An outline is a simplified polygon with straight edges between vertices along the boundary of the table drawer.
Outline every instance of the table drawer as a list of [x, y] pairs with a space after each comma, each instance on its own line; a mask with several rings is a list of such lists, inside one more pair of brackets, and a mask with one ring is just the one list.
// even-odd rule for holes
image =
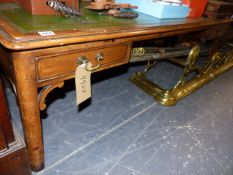
[[[89, 48], [85, 50], [80, 50], [63, 52], [55, 54], [52, 54], [36, 57], [38, 76], [38, 80], [44, 80], [58, 77], [63, 76], [70, 74], [74, 74], [75, 71], [78, 65], [78, 61], [79, 57], [83, 56], [87, 57], [88, 61], [90, 61], [94, 67], [100, 63], [100, 68], [95, 71], [98, 71], [103, 70], [123, 64], [127, 63], [130, 55], [130, 52], [131, 44], [127, 43], [123, 43], [125, 44], [120, 44], [116, 45], [100, 47], [96, 48]], [[104, 57], [102, 61], [97, 61], [96, 57], [98, 53], [102, 53]], [[59, 52], [59, 49], [57, 49], [57, 52]]]

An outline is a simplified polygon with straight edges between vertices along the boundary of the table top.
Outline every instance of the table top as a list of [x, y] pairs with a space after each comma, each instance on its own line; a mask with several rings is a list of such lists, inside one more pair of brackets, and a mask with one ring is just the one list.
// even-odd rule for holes
[[[148, 35], [152, 34], [191, 29], [205, 27], [218, 24], [233, 22], [233, 19], [213, 20], [201, 18], [195, 19], [166, 19], [162, 20], [146, 15], [140, 13], [138, 18], [132, 19], [121, 19], [110, 16], [101, 15], [96, 12], [82, 8], [81, 9], [83, 16], [77, 21], [57, 15], [57, 16], [34, 16], [17, 5], [13, 3], [0, 3], [0, 43], [5, 47], [15, 50], [20, 50], [40, 48], [61, 45], [95, 41], [120, 38], [129, 37], [135, 37], [143, 35]], [[45, 36], [42, 35], [38, 32], [48, 32], [52, 32], [53, 35]]]

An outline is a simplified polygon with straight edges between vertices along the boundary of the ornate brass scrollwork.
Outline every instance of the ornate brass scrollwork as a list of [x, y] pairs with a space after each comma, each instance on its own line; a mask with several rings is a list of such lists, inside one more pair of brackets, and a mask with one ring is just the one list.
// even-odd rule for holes
[[[170, 61], [184, 67], [183, 72], [179, 80], [174, 87], [168, 90], [163, 88], [158, 85], [147, 79], [146, 74], [153, 67], [154, 67], [159, 60], [153, 61], [149, 61], [144, 71], [142, 72], [138, 72], [131, 76], [130, 80], [146, 92], [153, 96], [155, 100], [164, 105], [175, 105], [179, 100], [188, 95], [197, 89], [201, 87], [225, 71], [233, 67], [233, 45], [228, 43], [228, 47], [231, 47], [231, 49], [224, 49], [215, 53], [210, 59], [208, 64], [201, 69], [195, 64], [198, 57], [200, 51], [200, 47], [196, 45], [191, 49], [185, 62], [175, 58], [166, 58]], [[196, 71], [196, 76], [188, 80], [187, 77], [191, 74], [189, 73]]]
[[131, 56], [143, 56], [145, 53], [145, 49], [141, 47], [139, 48], [133, 48], [131, 52]]
[[197, 58], [199, 55], [200, 51], [200, 47], [198, 46], [194, 46], [191, 50], [189, 54], [186, 62], [185, 65], [183, 73], [180, 78], [176, 85], [175, 85], [173, 89], [174, 89], [185, 83], [186, 81], [187, 76], [194, 70], [195, 70], [195, 66], [194, 66], [196, 62]]

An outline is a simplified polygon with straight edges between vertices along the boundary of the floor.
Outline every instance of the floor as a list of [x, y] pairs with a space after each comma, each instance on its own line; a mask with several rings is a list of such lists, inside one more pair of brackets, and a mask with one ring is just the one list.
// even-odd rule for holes
[[[45, 169], [38, 173], [32, 173], [38, 175], [187, 175], [233, 175], [233, 87], [233, 70], [230, 70], [202, 88], [181, 101], [175, 107], [165, 107], [157, 103], [149, 96], [143, 92], [130, 82], [129, 83], [128, 78], [132, 73], [143, 69], [143, 65], [121, 67], [93, 75], [93, 95], [91, 101], [78, 108], [75, 103], [75, 98], [74, 81], [66, 81], [64, 89], [57, 89], [48, 96], [48, 102], [47, 115], [43, 112], [43, 131], [45, 150]], [[171, 86], [178, 78], [182, 71], [177, 71], [177, 67], [166, 63], [159, 63], [158, 67], [153, 69], [150, 78], [164, 86]], [[7, 87], [7, 94], [10, 105], [10, 109], [15, 126], [22, 132], [18, 110], [14, 96], [11, 91]]]

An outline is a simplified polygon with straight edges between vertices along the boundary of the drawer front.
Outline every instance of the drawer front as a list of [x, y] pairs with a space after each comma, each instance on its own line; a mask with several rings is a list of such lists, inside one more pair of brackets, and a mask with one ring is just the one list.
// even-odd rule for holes
[[[106, 46], [97, 48], [93, 48], [86, 50], [82, 50], [71, 52], [69, 52], [59, 53], [59, 49], [57, 50], [59, 54], [55, 54], [38, 57], [36, 58], [38, 75], [38, 80], [43, 80], [50, 79], [67, 75], [71, 74], [75, 74], [74, 73], [78, 65], [78, 61], [79, 57], [83, 56], [87, 57], [87, 60], [91, 62], [94, 67], [100, 63], [100, 67], [95, 71], [98, 71], [106, 69], [127, 63], [130, 55], [130, 49], [131, 45], [128, 43], [123, 43], [125, 44], [120, 44], [112, 46]], [[96, 60], [96, 56], [98, 53], [102, 53], [104, 58], [100, 61], [99, 62]]]

